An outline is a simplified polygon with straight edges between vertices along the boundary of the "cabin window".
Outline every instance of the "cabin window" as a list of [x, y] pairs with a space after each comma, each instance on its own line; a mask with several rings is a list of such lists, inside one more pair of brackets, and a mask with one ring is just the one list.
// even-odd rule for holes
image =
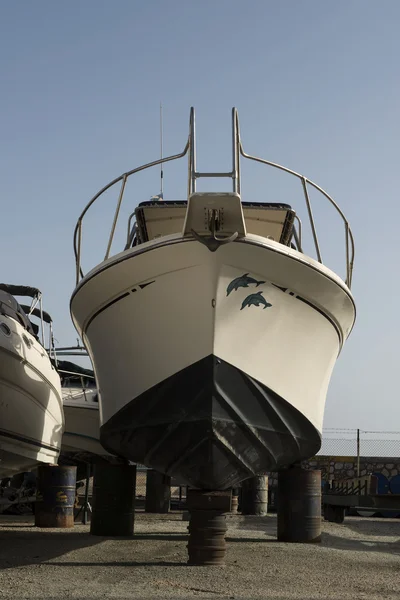
[[11, 331], [7, 324], [3, 322], [1, 322], [0, 325], [0, 330], [3, 335], [9, 336], [11, 335]]
[[[289, 204], [258, 202], [242, 202], [243, 212], [247, 233], [256, 235], [279, 242], [284, 245], [290, 245], [293, 233], [293, 228], [295, 216], [295, 212]], [[152, 201], [140, 203], [135, 210], [139, 243], [145, 242], [169, 235], [181, 233], [184, 227], [187, 205], [187, 201]]]
[[29, 339], [24, 333], [22, 336], [23, 340], [29, 349], [31, 348], [32, 344], [31, 340], [29, 340]]

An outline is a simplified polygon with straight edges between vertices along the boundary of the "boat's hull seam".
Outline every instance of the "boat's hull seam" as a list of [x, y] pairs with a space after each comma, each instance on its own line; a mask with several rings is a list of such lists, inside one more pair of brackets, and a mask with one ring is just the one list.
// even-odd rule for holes
[[33, 439], [26, 436], [20, 435], [1, 429], [0, 430], [0, 437], [3, 437], [16, 440], [30, 445], [52, 451], [53, 452], [59, 453], [60, 449], [59, 447], [48, 445]]

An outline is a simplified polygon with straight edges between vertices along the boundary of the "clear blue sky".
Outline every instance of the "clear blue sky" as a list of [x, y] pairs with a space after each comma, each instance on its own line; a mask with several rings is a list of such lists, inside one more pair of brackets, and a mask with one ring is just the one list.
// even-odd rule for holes
[[[238, 106], [245, 149], [300, 171], [330, 192], [348, 216], [356, 239], [356, 264], [353, 289], [359, 314], [355, 329], [336, 367], [329, 391], [325, 426], [400, 430], [397, 341], [399, 324], [397, 267], [399, 254], [398, 187], [400, 129], [399, 108], [400, 3], [396, 0], [323, 2], [314, 0], [272, 2], [268, 0], [160, 1], [92, 0], [63, 2], [51, 0], [0, 0], [0, 156], [2, 281], [41, 287], [47, 309], [55, 319], [56, 337], [61, 345], [74, 343], [77, 336], [70, 320], [69, 299], [74, 287], [73, 228], [84, 205], [103, 185], [124, 171], [159, 157], [159, 102], [164, 103], [165, 153], [176, 153], [184, 147], [190, 105], [197, 110], [199, 168], [221, 170], [230, 168], [230, 108]], [[284, 183], [268, 170], [247, 168], [243, 199], [286, 201], [296, 208], [301, 201], [298, 187]], [[110, 224], [111, 198], [107, 197], [86, 225], [84, 265], [86, 270], [98, 263], [105, 248], [105, 234]], [[343, 255], [343, 236], [333, 215], [320, 200], [316, 209], [322, 248], [334, 269]], [[129, 193], [126, 214], [138, 203], [159, 192], [158, 172], [139, 177]], [[165, 198], [185, 197], [186, 163], [165, 171]]]

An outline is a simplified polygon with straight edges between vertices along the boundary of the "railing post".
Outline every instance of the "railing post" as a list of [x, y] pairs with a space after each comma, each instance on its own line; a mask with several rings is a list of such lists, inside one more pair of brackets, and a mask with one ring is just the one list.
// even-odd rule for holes
[[357, 477], [361, 476], [360, 475], [360, 429], [357, 429]]
[[104, 261], [108, 259], [112, 244], [114, 236], [116, 225], [118, 218], [123, 197], [125, 187], [127, 179], [126, 173], [123, 177], [119, 196], [114, 216], [114, 218], [107, 247], [106, 253], [104, 259]]
[[126, 246], [125, 248], [126, 250], [129, 246], [131, 241], [131, 225], [132, 219], [135, 215], [135, 211], [131, 213], [128, 220], [127, 233]]
[[196, 150], [195, 127], [195, 112], [192, 106], [190, 114], [190, 125], [189, 138], [188, 169], [188, 199], [190, 195], [196, 191]]
[[311, 227], [314, 240], [315, 247], [319, 263], [323, 263], [322, 259], [319, 246], [317, 234], [310, 201], [308, 192], [307, 187], [307, 182], [306, 178], [302, 175], [301, 179], [305, 198]]
[[78, 246], [77, 250], [76, 271], [76, 285], [78, 285], [79, 281], [81, 266], [81, 254], [82, 232], [82, 220], [79, 220], [78, 231]]
[[42, 300], [42, 296], [40, 295], [39, 303], [40, 309], [40, 316], [42, 332], [42, 342], [44, 349], [46, 346], [46, 341], [44, 325], [43, 313]]
[[302, 223], [298, 215], [294, 215], [298, 223], [298, 234], [297, 232], [294, 226], [293, 231], [293, 232], [298, 251], [303, 253], [302, 246]]
[[240, 143], [240, 137], [237, 111], [234, 107], [232, 110], [232, 165], [233, 193], [240, 193], [240, 153], [239, 149]]
[[352, 284], [352, 279], [354, 260], [354, 240], [352, 232], [350, 227], [347, 222], [348, 232], [348, 237], [350, 242], [351, 248], [351, 254], [349, 250], [350, 255], [349, 260], [349, 281], [348, 285], [350, 289]]
[[346, 284], [349, 288], [351, 284], [350, 275], [350, 268], [349, 247], [349, 227], [347, 221], [345, 223], [345, 234], [346, 254]]
[[54, 341], [54, 336], [52, 322], [50, 322], [49, 325], [49, 331], [50, 329], [49, 336], [49, 350], [51, 349], [53, 357], [56, 367], [58, 367], [58, 362]]

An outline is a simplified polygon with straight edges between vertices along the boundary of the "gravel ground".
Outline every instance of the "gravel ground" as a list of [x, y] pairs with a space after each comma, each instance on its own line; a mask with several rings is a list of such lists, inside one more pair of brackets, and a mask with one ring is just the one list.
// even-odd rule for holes
[[21, 599], [77, 598], [153, 599], [157, 598], [242, 599], [274, 598], [278, 599], [333, 600], [358, 599], [379, 600], [400, 598], [400, 521], [393, 519], [367, 519], [348, 517], [343, 525], [323, 522], [323, 543], [309, 545], [277, 543], [276, 538], [276, 516], [262, 517], [228, 516], [226, 567], [190, 567], [186, 565], [187, 522], [183, 521], [181, 513], [165, 515], [151, 515], [139, 512], [136, 516], [135, 538], [116, 539], [90, 536], [89, 527], [78, 524], [72, 530], [46, 530], [33, 527], [33, 518], [0, 515], [0, 598]]

